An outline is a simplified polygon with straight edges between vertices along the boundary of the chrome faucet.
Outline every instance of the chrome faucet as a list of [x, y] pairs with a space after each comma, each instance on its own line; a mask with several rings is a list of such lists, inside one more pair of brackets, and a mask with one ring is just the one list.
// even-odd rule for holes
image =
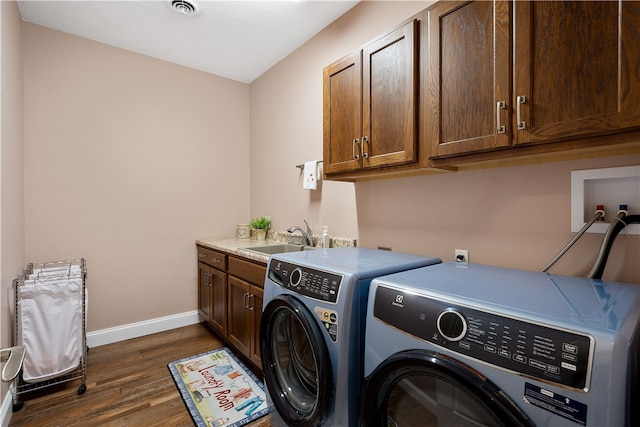
[[287, 232], [292, 233], [296, 232], [294, 231], [299, 231], [303, 236], [305, 240], [307, 246], [313, 246], [312, 237], [312, 231], [309, 226], [306, 220], [303, 220], [306, 226], [306, 231], [300, 227], [298, 226], [294, 226], [287, 229]]

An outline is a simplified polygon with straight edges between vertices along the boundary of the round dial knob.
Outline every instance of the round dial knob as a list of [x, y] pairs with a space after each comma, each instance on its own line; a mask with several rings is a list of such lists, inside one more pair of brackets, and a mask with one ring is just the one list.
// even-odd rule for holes
[[455, 310], [451, 309], [447, 309], [440, 314], [437, 319], [437, 328], [441, 335], [448, 341], [459, 341], [464, 337], [467, 331], [467, 325], [466, 320], [462, 314]]
[[299, 285], [301, 281], [302, 277], [302, 272], [300, 268], [296, 268], [291, 272], [289, 281], [292, 286], [295, 287]]

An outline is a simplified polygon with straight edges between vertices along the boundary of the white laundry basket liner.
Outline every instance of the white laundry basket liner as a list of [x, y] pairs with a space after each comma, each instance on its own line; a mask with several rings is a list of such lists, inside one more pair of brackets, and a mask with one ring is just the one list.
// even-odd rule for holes
[[82, 328], [83, 304], [83, 280], [81, 276], [61, 278], [56, 275], [45, 275], [31, 281], [25, 281], [25, 286], [18, 287], [19, 296], [17, 305], [18, 315], [18, 342], [27, 348], [23, 368], [23, 381], [28, 382], [39, 382], [60, 376], [77, 368], [83, 355], [83, 332]]

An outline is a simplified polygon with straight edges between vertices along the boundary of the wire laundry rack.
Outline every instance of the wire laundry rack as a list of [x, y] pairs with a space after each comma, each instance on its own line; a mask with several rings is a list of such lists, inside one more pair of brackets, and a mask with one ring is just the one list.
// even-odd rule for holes
[[87, 272], [85, 258], [70, 260], [58, 261], [27, 265], [14, 281], [15, 297], [15, 341], [17, 345], [25, 345], [26, 351], [22, 372], [14, 379], [13, 396], [13, 412], [20, 410], [23, 404], [18, 397], [23, 394], [71, 381], [82, 380], [78, 390], [78, 394], [83, 394], [86, 390], [86, 362], [87, 358], [86, 331], [86, 314], [87, 302], [86, 279]]

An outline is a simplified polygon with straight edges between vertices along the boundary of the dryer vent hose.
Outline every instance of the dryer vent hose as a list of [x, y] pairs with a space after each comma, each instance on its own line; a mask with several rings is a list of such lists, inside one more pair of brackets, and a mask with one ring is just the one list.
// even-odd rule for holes
[[610, 251], [615, 239], [622, 229], [624, 229], [627, 225], [640, 223], [640, 215], [618, 215], [608, 228], [602, 243], [594, 265], [591, 271], [587, 277], [595, 279], [601, 279], [603, 274]]

